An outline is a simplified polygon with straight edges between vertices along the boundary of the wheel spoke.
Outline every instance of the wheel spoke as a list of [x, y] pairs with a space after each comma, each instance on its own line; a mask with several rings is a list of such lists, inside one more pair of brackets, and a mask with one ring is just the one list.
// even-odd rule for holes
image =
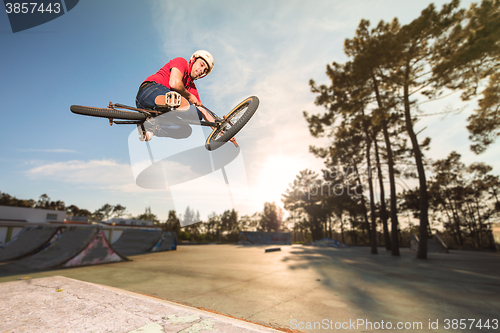
[[258, 106], [259, 102], [257, 97], [252, 96], [241, 103], [226, 116], [219, 127], [212, 132], [207, 140], [206, 146], [208, 150], [212, 150], [216, 149], [236, 135], [252, 116], [255, 112]]

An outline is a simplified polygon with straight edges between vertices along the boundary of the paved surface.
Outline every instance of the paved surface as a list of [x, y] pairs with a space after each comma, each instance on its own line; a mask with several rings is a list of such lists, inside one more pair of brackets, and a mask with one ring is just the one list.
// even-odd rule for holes
[[92, 284], [63, 277], [57, 276], [30, 280], [8, 282], [0, 285], [0, 292], [3, 296], [0, 305], [0, 331], [7, 332], [111, 332], [228, 332], [246, 333], [255, 332], [279, 332], [272, 329], [239, 320], [157, 299], [144, 295], [120, 290], [115, 288]]
[[58, 227], [35, 226], [33, 227], [25, 227], [10, 241], [0, 248], [0, 262], [2, 262], [17, 259], [31, 254], [42, 248], [46, 244], [47, 244], [57, 231]]
[[[378, 255], [370, 255], [370, 248], [319, 248], [296, 246], [281, 246], [281, 251], [264, 253], [266, 246], [204, 245], [200, 246], [178, 246], [177, 251], [152, 253], [131, 257], [135, 261], [20, 275], [0, 276], [0, 282], [13, 281], [28, 276], [32, 278], [59, 275], [155, 296], [167, 300], [215, 311], [268, 326], [290, 328], [305, 332], [374, 332], [378, 330], [361, 325], [354, 327], [348, 324], [360, 320], [369, 321], [374, 325], [391, 322], [393, 332], [500, 332], [500, 328], [493, 330], [493, 320], [500, 320], [500, 255], [495, 253], [465, 252], [453, 251], [449, 254], [429, 254], [429, 260], [417, 260], [414, 252], [403, 249], [401, 257], [393, 257], [380, 247]], [[446, 319], [489, 320], [490, 329], [469, 328], [462, 330], [445, 329]], [[422, 328], [395, 329], [398, 323], [422, 323]], [[326, 323], [334, 329], [320, 329], [317, 325]], [[428, 329], [429, 322], [438, 324], [437, 329]], [[348, 329], [335, 328], [347, 324]]]

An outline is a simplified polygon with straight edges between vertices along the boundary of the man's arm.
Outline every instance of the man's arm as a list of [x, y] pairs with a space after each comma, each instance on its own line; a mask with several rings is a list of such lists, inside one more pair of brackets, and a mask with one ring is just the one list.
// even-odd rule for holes
[[200, 106], [198, 109], [202, 114], [204, 119], [208, 122], [215, 122], [215, 120], [213, 116], [204, 108]]
[[[214, 117], [203, 107], [201, 106], [197, 109], [203, 114], [203, 118], [207, 121], [209, 122], [213, 122], [215, 121]], [[235, 138], [234, 137], [229, 140], [230, 141], [237, 147], [238, 147], [238, 145]]]
[[182, 95], [184, 97], [191, 103], [197, 106], [201, 105], [200, 101], [198, 101], [197, 97], [189, 92], [185, 87], [182, 80], [183, 76], [181, 72], [177, 68], [173, 67], [171, 71], [169, 82], [170, 88], [175, 91]]

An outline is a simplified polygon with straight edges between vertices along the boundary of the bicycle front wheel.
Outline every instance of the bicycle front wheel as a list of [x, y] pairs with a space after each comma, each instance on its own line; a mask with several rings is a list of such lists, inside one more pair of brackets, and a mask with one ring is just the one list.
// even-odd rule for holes
[[205, 145], [206, 149], [211, 151], [217, 149], [236, 135], [247, 123], [256, 111], [259, 105], [259, 99], [255, 96], [251, 96], [243, 101], [231, 111], [227, 115], [218, 128], [214, 129], [207, 139]]
[[116, 119], [133, 120], [144, 120], [147, 118], [144, 114], [137, 112], [118, 110], [106, 108], [100, 108], [81, 106], [77, 105], [73, 105], [69, 108], [73, 113], [90, 116], [97, 117]]

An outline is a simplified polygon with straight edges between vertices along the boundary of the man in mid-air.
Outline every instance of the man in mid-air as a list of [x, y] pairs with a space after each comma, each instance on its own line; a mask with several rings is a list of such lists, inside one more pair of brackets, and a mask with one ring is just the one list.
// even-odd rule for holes
[[[136, 104], [138, 108], [162, 111], [165, 107], [166, 95], [172, 91], [177, 92], [191, 104], [197, 106], [198, 119], [203, 119], [212, 123], [214, 119], [211, 114], [201, 107], [201, 101], [196, 87], [194, 81], [204, 77], [210, 73], [214, 66], [214, 60], [211, 54], [207, 51], [203, 50], [199, 50], [192, 55], [188, 63], [186, 59], [179, 57], [171, 60], [165, 65], [155, 74], [148, 77], [140, 86], [136, 99]], [[177, 124], [169, 123], [162, 126], [162, 136], [167, 136], [177, 138], [184, 138], [189, 136], [192, 131], [189, 125]]]

